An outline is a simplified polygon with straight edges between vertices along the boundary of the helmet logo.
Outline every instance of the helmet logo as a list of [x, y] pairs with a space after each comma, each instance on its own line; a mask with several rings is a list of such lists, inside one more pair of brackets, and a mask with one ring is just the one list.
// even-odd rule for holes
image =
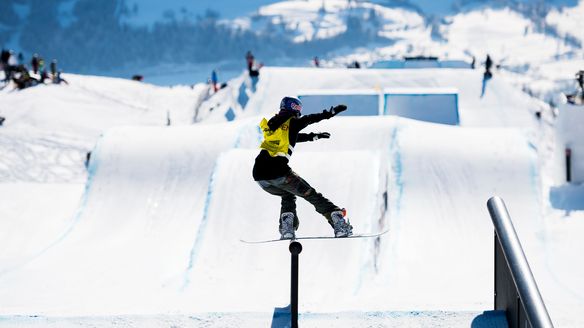
[[302, 110], [302, 106], [301, 105], [294, 102], [292, 102], [291, 107], [293, 110], [300, 111]]

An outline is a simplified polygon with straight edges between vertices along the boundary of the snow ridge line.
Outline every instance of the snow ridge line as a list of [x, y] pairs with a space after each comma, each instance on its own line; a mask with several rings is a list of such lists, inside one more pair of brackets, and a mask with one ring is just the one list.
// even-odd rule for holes
[[[196, 235], [194, 243], [191, 249], [189, 261], [185, 272], [183, 284], [180, 291], [184, 291], [190, 283], [189, 275], [192, 271], [197, 260], [200, 249], [202, 245], [208, 222], [208, 214], [212, 199], [218, 169], [222, 156], [221, 154], [216, 161], [209, 179], [208, 187], [203, 212], [203, 216]], [[236, 149], [240, 148], [242, 131], [246, 128], [244, 127], [240, 128], [238, 132], [232, 148]]]
[[395, 184], [397, 188], [397, 196], [395, 204], [395, 211], [396, 217], [399, 213], [401, 208], [401, 199], [403, 194], [403, 190], [404, 184], [402, 178], [403, 167], [402, 163], [401, 154], [398, 142], [398, 135], [401, 129], [400, 127], [395, 127], [393, 131], [392, 131], [390, 144], [389, 146], [390, 158], [393, 157], [393, 161], [391, 164], [392, 169], [395, 170]]
[[[391, 227], [393, 233], [393, 237], [390, 242], [391, 244], [389, 248], [391, 256], [388, 261], [393, 262], [398, 256], [398, 252], [397, 247], [400, 234], [400, 226], [399, 215], [401, 208], [401, 204], [403, 193], [404, 183], [402, 179], [403, 165], [398, 139], [402, 129], [399, 125], [399, 118], [396, 125], [391, 132], [391, 137], [388, 151], [389, 153], [390, 166], [388, 169], [394, 180], [393, 184], [396, 191], [388, 190], [390, 194], [395, 193], [395, 197], [388, 196], [389, 199], [395, 199], [392, 205], [388, 204], [387, 215], [389, 216], [388, 227]], [[387, 282], [395, 281], [389, 277]], [[394, 273], [390, 272], [390, 276]]]
[[189, 261], [187, 267], [185, 271], [183, 284], [181, 288], [183, 292], [190, 283], [189, 275], [192, 271], [197, 260], [198, 256], [203, 240], [208, 222], [208, 214], [215, 184], [218, 164], [219, 160], [217, 160], [215, 164], [211, 174], [209, 178], [209, 183], [204, 206], [203, 215], [192, 248], [191, 248]]

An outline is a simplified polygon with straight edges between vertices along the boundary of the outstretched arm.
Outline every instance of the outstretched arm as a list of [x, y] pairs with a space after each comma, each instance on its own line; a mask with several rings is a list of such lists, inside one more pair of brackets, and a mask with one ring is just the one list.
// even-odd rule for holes
[[330, 108], [329, 110], [325, 110], [321, 113], [311, 114], [300, 117], [298, 120], [300, 124], [303, 128], [311, 124], [317, 123], [324, 119], [329, 119], [341, 112], [345, 111], [347, 109], [347, 105], [341, 104]]

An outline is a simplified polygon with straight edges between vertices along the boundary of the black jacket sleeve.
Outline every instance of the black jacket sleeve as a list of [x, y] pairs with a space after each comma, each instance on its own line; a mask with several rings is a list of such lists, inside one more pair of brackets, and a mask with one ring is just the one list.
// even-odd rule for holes
[[307, 133], [309, 134], [302, 133], [298, 133], [297, 140], [295, 141], [300, 142], [302, 142], [313, 141], [315, 134], [313, 133]]
[[333, 115], [329, 111], [325, 110], [324, 109], [322, 113], [308, 114], [310, 115], [301, 116], [298, 120], [299, 130], [300, 130], [311, 124], [313, 124], [321, 121], [322, 120], [331, 118]]

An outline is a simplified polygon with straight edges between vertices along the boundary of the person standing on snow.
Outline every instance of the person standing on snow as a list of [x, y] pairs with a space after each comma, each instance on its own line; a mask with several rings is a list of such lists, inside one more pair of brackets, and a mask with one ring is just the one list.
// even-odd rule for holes
[[34, 74], [38, 74], [39, 70], [39, 55], [35, 53], [32, 58], [31, 60], [31, 64], [32, 70]]
[[582, 70], [576, 73], [576, 80], [580, 89], [581, 97], [584, 101], [584, 70]]
[[246, 62], [248, 71], [251, 71], [253, 67], [255, 59], [255, 58], [251, 51], [247, 51], [245, 58], [246, 58]]
[[219, 88], [218, 87], [218, 78], [217, 74], [215, 70], [213, 70], [211, 75], [211, 79], [210, 81], [212, 85], [213, 90], [215, 93], [217, 92]]
[[492, 73], [491, 69], [493, 64], [493, 62], [490, 56], [490, 55], [487, 54], [486, 60], [485, 63], [485, 74], [484, 72], [485, 77], [491, 78], [492, 77]]
[[303, 198], [315, 206], [316, 211], [324, 216], [333, 228], [335, 237], [347, 237], [352, 235], [352, 226], [344, 218], [346, 211], [337, 206], [320, 194], [288, 166], [289, 159], [297, 142], [315, 141], [319, 139], [331, 137], [329, 133], [300, 133], [301, 130], [324, 119], [329, 119], [347, 109], [347, 105], [337, 105], [320, 113], [301, 116], [302, 104], [298, 98], [284, 97], [280, 104], [280, 111], [268, 121], [265, 117], [260, 124], [264, 137], [259, 155], [256, 157], [253, 169], [253, 177], [262, 189], [271, 194], [281, 197], [281, 206], [279, 230], [282, 239], [294, 239], [299, 223], [296, 211], [296, 196]]

